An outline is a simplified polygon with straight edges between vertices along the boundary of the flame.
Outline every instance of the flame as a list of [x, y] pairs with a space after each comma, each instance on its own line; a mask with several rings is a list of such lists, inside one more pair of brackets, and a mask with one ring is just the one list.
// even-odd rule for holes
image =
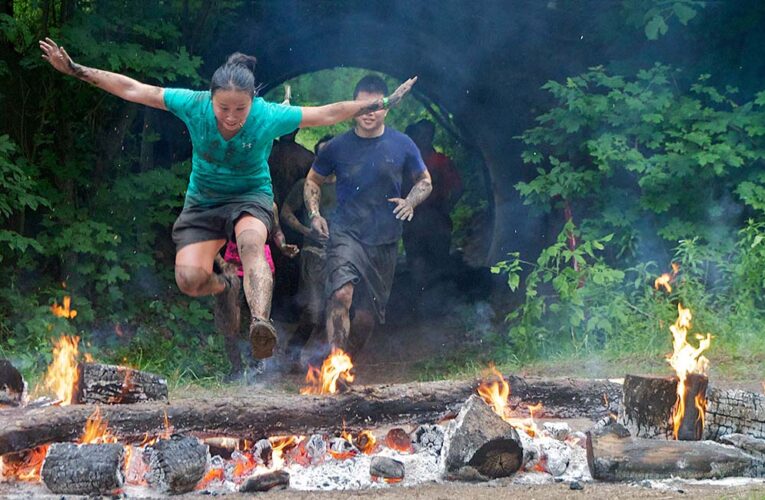
[[510, 393], [510, 389], [509, 385], [505, 380], [500, 372], [496, 369], [493, 364], [488, 367], [489, 372], [485, 379], [481, 381], [477, 391], [484, 401], [491, 406], [494, 412], [504, 419], [507, 420], [508, 404], [508, 400]]
[[108, 422], [102, 418], [100, 411], [100, 406], [96, 406], [95, 410], [88, 418], [86, 422], [83, 434], [79, 441], [82, 444], [91, 444], [116, 443], [117, 439], [108, 429]]
[[225, 472], [223, 468], [210, 468], [203, 478], [199, 481], [195, 487], [196, 490], [200, 490], [206, 488], [211, 482], [216, 481], [222, 482], [225, 478]]
[[58, 341], [54, 341], [53, 354], [53, 360], [47, 371], [44, 384], [47, 388], [51, 390], [56, 394], [62, 405], [68, 405], [72, 403], [74, 389], [78, 380], [77, 364], [78, 346], [80, 338], [77, 336], [62, 336]]
[[355, 442], [360, 451], [365, 454], [370, 454], [374, 451], [376, 444], [376, 439], [374, 435], [368, 430], [362, 430], [358, 435]]
[[14, 460], [7, 462], [5, 457], [0, 457], [0, 476], [4, 479], [13, 479], [17, 481], [34, 482], [40, 480], [40, 472], [49, 448], [48, 444], [36, 447], [22, 455], [14, 455], [21, 457], [18, 461]]
[[292, 435], [290, 436], [274, 436], [268, 438], [272, 448], [272, 457], [270, 470], [275, 470], [283, 468], [284, 464], [284, 452], [293, 447], [303, 438], [301, 437]]
[[333, 348], [331, 353], [324, 361], [320, 370], [310, 365], [304, 381], [309, 385], [299, 390], [301, 394], [334, 394], [338, 392], [337, 384], [339, 379], [347, 383], [353, 382], [355, 376], [350, 372], [353, 368], [353, 364], [350, 356], [341, 349]]
[[654, 284], [654, 288], [658, 291], [661, 287], [665, 289], [667, 293], [672, 293], [672, 288], [671, 283], [677, 275], [679, 268], [679, 264], [675, 263], [671, 263], [672, 273], [665, 273], [660, 276], [655, 280]]
[[530, 437], [534, 437], [540, 433], [535, 421], [535, 413], [541, 411], [543, 408], [542, 402], [538, 402], [537, 404], [533, 405], [527, 405], [529, 412], [529, 418], [522, 425], [523, 429]]
[[[685, 407], [686, 379], [689, 374], [698, 374], [707, 375], [709, 360], [701, 354], [711, 345], [711, 333], [705, 337], [697, 335], [699, 346], [695, 348], [687, 342], [687, 334], [691, 327], [692, 312], [678, 303], [678, 317], [675, 323], [670, 327], [673, 337], [673, 353], [666, 358], [675, 371], [679, 380], [677, 387], [677, 400], [673, 414], [673, 436], [677, 439], [679, 429], [685, 413]], [[696, 406], [699, 410], [703, 429], [703, 417], [706, 401], [699, 402], [697, 396]]]
[[54, 315], [58, 317], [62, 317], [71, 319], [77, 316], [77, 311], [70, 308], [71, 304], [71, 297], [67, 295], [64, 297], [62, 306], [56, 303], [56, 302], [51, 306], [51, 310]]

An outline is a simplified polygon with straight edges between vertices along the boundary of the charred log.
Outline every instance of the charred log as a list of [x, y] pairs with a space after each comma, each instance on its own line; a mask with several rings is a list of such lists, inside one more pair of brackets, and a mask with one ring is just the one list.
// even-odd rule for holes
[[405, 466], [403, 462], [388, 457], [380, 456], [375, 456], [371, 458], [370, 467], [370, 474], [372, 477], [398, 481], [403, 480], [405, 473]]
[[50, 447], [41, 471], [41, 478], [50, 491], [57, 494], [96, 495], [103, 495], [114, 494], [124, 483], [123, 471], [124, 449], [121, 444], [88, 444], [78, 445], [66, 443], [56, 443]]
[[496, 414], [491, 409], [479, 396], [473, 395], [467, 401], [457, 417], [450, 425], [446, 432], [444, 453], [447, 473], [456, 473], [465, 466], [470, 466], [484, 476], [490, 478], [507, 477], [521, 468], [523, 460], [523, 448], [518, 434], [513, 427]]
[[126, 367], [92, 363], [80, 363], [78, 367], [78, 380], [75, 392], [74, 401], [80, 404], [92, 403], [113, 404], [126, 404], [149, 401], [168, 401], [168, 390], [166, 380], [156, 375]]
[[170, 439], [160, 440], [154, 445], [145, 449], [143, 459], [148, 465], [149, 471], [146, 475], [147, 482], [162, 492], [175, 493], [183, 493], [191, 491], [202, 478], [206, 471], [209, 458], [208, 447], [193, 437], [174, 435]]
[[239, 492], [265, 492], [275, 490], [285, 489], [289, 486], [290, 480], [290, 476], [288, 472], [281, 470], [277, 470], [272, 472], [264, 474], [254, 475], [246, 479], [240, 487]]
[[678, 427], [677, 436], [677, 440], [701, 440], [703, 433], [704, 417], [704, 413], [706, 405], [706, 396], [708, 381], [707, 376], [696, 374], [688, 374], [686, 379], [683, 397], [684, 399], [684, 411]]
[[671, 417], [673, 408], [677, 399], [676, 391], [677, 385], [677, 379], [673, 377], [662, 378], [628, 375], [624, 378], [622, 411], [619, 416], [619, 421], [629, 432], [633, 437], [673, 439], [673, 433]]
[[[477, 387], [477, 381], [439, 381], [435, 382], [356, 387], [352, 392], [338, 396], [306, 396], [269, 393], [234, 398], [198, 399], [181, 400], [172, 404], [149, 402], [138, 405], [113, 405], [102, 407], [103, 418], [109, 422], [110, 431], [123, 440], [141, 439], [145, 433], [159, 435], [164, 432], [166, 417], [176, 432], [206, 435], [227, 435], [254, 440], [273, 434], [303, 434], [336, 430], [342, 420], [350, 429], [380, 425], [406, 425], [435, 422], [444, 414], [458, 409]], [[0, 413], [0, 454], [32, 448], [41, 443], [74, 441], [94, 408], [88, 404], [71, 406], [27, 409], [13, 408]], [[520, 383], [518, 378], [510, 377], [519, 393], [516, 400], [532, 404], [542, 401], [545, 406], [545, 416], [554, 417], [563, 415], [597, 418], [607, 415], [610, 409], [604, 402], [603, 394], [607, 394], [611, 405], [620, 401], [621, 385], [605, 381], [590, 381], [534, 379]], [[534, 400], [524, 400], [529, 395]]]
[[726, 390], [711, 388], [708, 393], [704, 435], [706, 439], [718, 439], [724, 435], [734, 433], [746, 434], [759, 439], [765, 439], [765, 395], [741, 390]]
[[633, 438], [629, 437], [624, 438], [611, 434], [598, 437], [588, 433], [587, 444], [587, 455], [588, 465], [593, 478], [606, 481], [620, 481], [677, 477], [692, 479], [707, 479], [734, 476], [749, 476], [762, 474], [762, 464], [752, 456], [739, 449], [709, 441], [673, 441]]

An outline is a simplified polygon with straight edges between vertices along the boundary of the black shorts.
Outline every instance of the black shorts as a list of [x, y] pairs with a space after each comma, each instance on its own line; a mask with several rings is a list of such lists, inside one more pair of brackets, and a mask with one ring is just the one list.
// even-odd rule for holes
[[187, 245], [200, 242], [221, 239], [235, 241], [234, 228], [237, 221], [244, 215], [250, 215], [263, 222], [269, 234], [273, 224], [273, 215], [272, 206], [265, 207], [257, 202], [237, 202], [211, 207], [198, 207], [184, 208], [173, 225], [172, 236], [177, 251]]

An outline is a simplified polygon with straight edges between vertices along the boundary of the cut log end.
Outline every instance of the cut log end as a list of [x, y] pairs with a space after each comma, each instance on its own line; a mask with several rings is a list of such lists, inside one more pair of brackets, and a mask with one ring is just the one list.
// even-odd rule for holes
[[41, 471], [41, 478], [50, 491], [57, 494], [94, 495], [110, 495], [115, 493], [124, 483], [123, 471], [124, 449], [122, 445], [114, 443], [110, 444], [92, 444], [80, 445], [65, 443], [56, 443], [50, 447]]
[[170, 439], [158, 441], [155, 445], [146, 448], [144, 452], [144, 460], [150, 467], [146, 477], [149, 484], [163, 492], [178, 493], [184, 493], [192, 490], [205, 474], [209, 460], [208, 447], [200, 442], [197, 438], [174, 435]]

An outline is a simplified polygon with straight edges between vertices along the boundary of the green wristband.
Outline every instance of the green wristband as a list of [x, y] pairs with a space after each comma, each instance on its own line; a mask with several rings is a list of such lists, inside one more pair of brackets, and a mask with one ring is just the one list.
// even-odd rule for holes
[[383, 109], [388, 109], [389, 105], [389, 101], [388, 97], [383, 97], [382, 100], [382, 105]]

